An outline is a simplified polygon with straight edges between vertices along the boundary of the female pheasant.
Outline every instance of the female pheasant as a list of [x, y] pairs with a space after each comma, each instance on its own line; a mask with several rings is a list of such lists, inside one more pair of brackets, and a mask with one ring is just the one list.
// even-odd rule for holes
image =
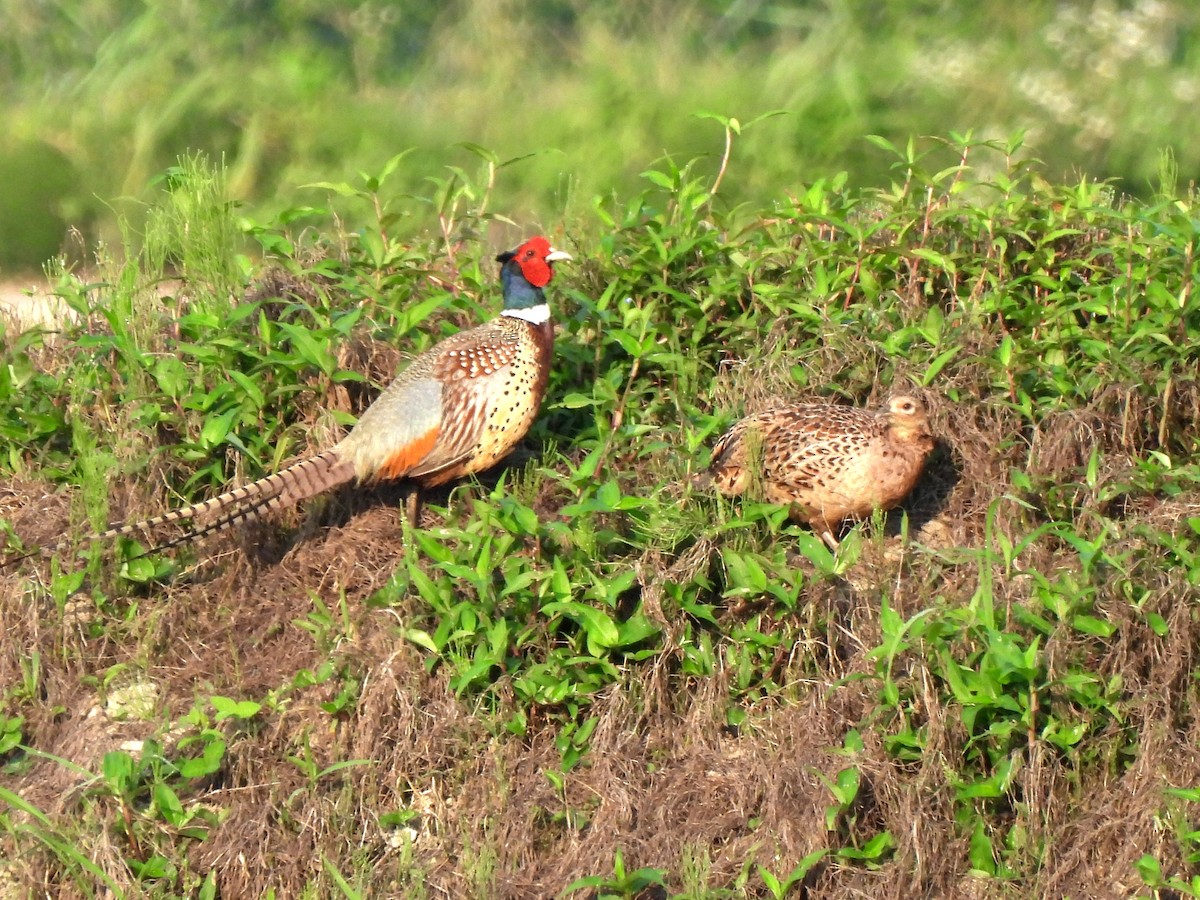
[[571, 259], [568, 253], [554, 249], [546, 238], [536, 235], [514, 250], [499, 255], [504, 310], [496, 319], [449, 337], [414, 359], [362, 415], [356, 427], [334, 447], [250, 484], [157, 517], [112, 528], [87, 540], [102, 540], [182, 520], [202, 520], [204, 524], [162, 546], [170, 546], [207, 534], [263, 511], [287, 506], [348, 482], [368, 483], [409, 478], [415, 486], [408, 503], [409, 518], [415, 517], [420, 488], [433, 486], [489, 468], [505, 456], [527, 432], [536, 416], [546, 388], [552, 354], [553, 328], [544, 289], [554, 276], [553, 263]]
[[934, 446], [924, 406], [912, 396], [894, 396], [877, 412], [831, 404], [799, 404], [772, 408], [738, 421], [715, 443], [709, 470], [698, 478], [698, 484], [713, 484], [725, 496], [739, 495], [759, 482], [764, 500], [789, 506], [792, 517], [813, 526], [832, 550], [838, 545], [833, 531], [843, 520], [864, 518], [875, 509], [891, 509], [913, 489]]

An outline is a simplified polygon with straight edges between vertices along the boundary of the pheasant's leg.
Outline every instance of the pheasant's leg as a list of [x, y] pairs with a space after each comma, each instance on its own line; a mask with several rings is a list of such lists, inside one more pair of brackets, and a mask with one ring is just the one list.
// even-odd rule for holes
[[839, 547], [839, 543], [834, 534], [830, 526], [826, 524], [820, 527], [819, 535], [823, 541], [832, 551], [836, 553]]
[[406, 513], [409, 524], [414, 528], [418, 526], [421, 501], [421, 490], [419, 484], [413, 483], [411, 489], [406, 498]]

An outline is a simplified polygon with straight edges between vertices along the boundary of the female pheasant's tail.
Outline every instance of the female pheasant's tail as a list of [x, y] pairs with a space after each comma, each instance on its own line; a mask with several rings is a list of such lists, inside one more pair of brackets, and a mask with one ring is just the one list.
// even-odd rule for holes
[[[84, 538], [84, 543], [91, 543], [151, 530], [160, 526], [189, 520], [194, 525], [188, 531], [146, 552], [153, 552], [198, 539], [272, 510], [284, 508], [352, 480], [355, 474], [353, 464], [341, 458], [334, 449], [295, 463], [279, 472], [212, 498], [147, 519], [119, 525]], [[0, 570], [35, 555], [50, 556], [65, 549], [72, 541], [64, 540], [51, 547], [38, 550], [0, 562]]]

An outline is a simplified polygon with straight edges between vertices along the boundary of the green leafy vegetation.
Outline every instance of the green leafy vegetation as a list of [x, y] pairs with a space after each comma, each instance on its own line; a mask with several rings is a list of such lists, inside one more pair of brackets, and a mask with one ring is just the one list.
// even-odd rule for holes
[[[394, 489], [346, 491], [195, 545], [141, 555], [157, 536], [71, 550], [2, 572], [0, 682], [0, 877], [47, 890], [133, 895], [748, 897], [883, 895], [1065, 896], [1087, 883], [1119, 884], [1124, 895], [1195, 894], [1200, 872], [1195, 741], [1200, 554], [1195, 197], [1165, 180], [1156, 199], [1135, 202], [1092, 180], [1050, 183], [1016, 140], [871, 141], [892, 163], [885, 186], [859, 191], [842, 175], [795, 185], [763, 207], [726, 200], [742, 137], [773, 125], [718, 118], [718, 166], [664, 160], [642, 173], [638, 190], [598, 195], [589, 212], [546, 229], [575, 256], [549, 287], [560, 327], [547, 402], [524, 447], [499, 471], [431, 494], [420, 522], [404, 522]], [[75, 316], [57, 332], [5, 333], [0, 394], [7, 490], [0, 506], [9, 553], [197, 499], [331, 445], [407, 355], [496, 312], [493, 253], [527, 233], [495, 213], [504, 159], [477, 147], [478, 168], [430, 178], [428, 230], [414, 238], [393, 227], [410, 203], [389, 193], [406, 155], [368, 176], [318, 186], [369, 224], [344, 234], [328, 211], [306, 206], [265, 220], [236, 219], [220, 167], [190, 156], [157, 180], [146, 239], [106, 255], [86, 282], [64, 270], [58, 289]], [[715, 437], [737, 416], [785, 396], [874, 405], [894, 389], [917, 393], [930, 409], [940, 445], [903, 509], [847, 528], [836, 553], [774, 505], [709, 496], [690, 487]]]

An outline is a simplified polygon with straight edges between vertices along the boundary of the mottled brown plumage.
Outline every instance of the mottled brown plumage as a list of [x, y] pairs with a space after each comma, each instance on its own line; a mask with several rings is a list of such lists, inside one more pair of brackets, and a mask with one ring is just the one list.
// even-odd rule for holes
[[837, 546], [834, 531], [843, 520], [867, 517], [874, 509], [892, 509], [913, 489], [934, 446], [923, 404], [911, 396], [895, 396], [878, 412], [837, 405], [816, 403], [779, 406], [739, 420], [715, 444], [709, 470], [697, 480], [699, 484], [712, 483], [724, 496], [740, 495], [760, 484], [764, 500], [789, 506], [793, 517], [812, 525], [831, 548]]
[[[207, 500], [139, 522], [117, 526], [87, 540], [106, 539], [185, 519], [203, 524], [163, 547], [204, 535], [267, 510], [287, 506], [353, 480], [363, 484], [404, 478], [413, 484], [408, 515], [415, 517], [420, 488], [434, 486], [489, 468], [503, 458], [527, 432], [538, 412], [547, 385], [553, 345], [553, 327], [543, 290], [553, 277], [552, 263], [571, 257], [554, 249], [544, 237], [531, 238], [515, 250], [500, 255], [504, 310], [496, 319], [449, 337], [414, 359], [362, 415], [353, 431], [331, 449], [300, 461], [272, 475]], [[65, 541], [46, 552], [63, 548]]]

